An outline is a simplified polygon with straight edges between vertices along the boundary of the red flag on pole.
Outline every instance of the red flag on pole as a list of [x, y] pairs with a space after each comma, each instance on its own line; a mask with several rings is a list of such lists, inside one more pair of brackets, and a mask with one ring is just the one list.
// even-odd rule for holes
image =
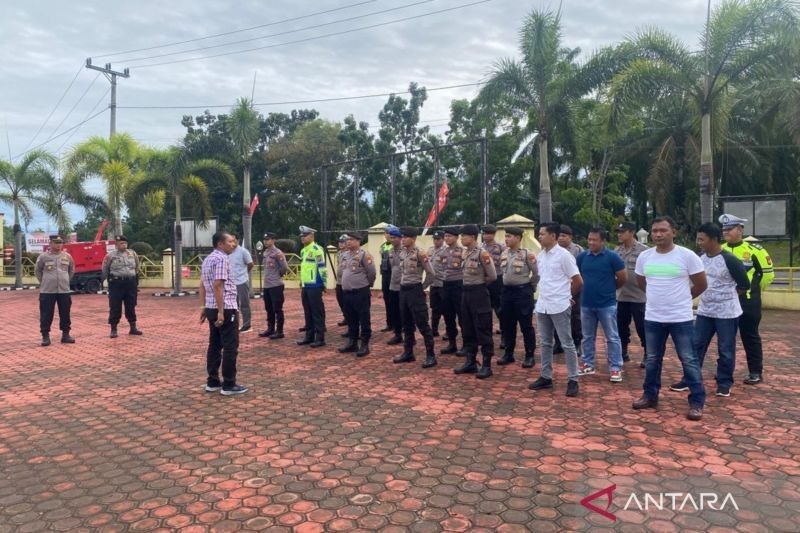
[[259, 204], [259, 198], [258, 194], [255, 194], [252, 200], [249, 209], [249, 213], [251, 217], [254, 213]]
[[449, 186], [447, 181], [445, 181], [440, 188], [437, 201], [438, 209], [436, 204], [432, 207], [425, 224], [425, 228], [431, 228], [437, 221], [437, 215], [441, 214], [445, 207], [447, 202], [447, 197], [449, 193]]

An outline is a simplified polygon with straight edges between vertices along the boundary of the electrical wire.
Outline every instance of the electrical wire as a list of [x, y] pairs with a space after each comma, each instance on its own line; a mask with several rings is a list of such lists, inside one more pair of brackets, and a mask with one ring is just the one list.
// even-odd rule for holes
[[71, 108], [54, 130], [50, 134], [51, 137], [56, 134], [61, 127], [84, 98], [97, 80], [100, 76], [102, 74], [98, 72], [97, 74], [90, 84], [89, 84], [80, 97]]
[[21, 155], [26, 153], [29, 151], [30, 147], [44, 128], [69, 91], [85, 66], [81, 65], [55, 105], [37, 131], [24, 150]]
[[99, 112], [89, 117], [83, 121], [71, 127], [59, 134], [54, 136], [35, 146], [15, 156], [14, 155], [14, 160], [22, 156], [31, 151], [41, 147], [58, 138], [63, 136], [70, 132], [75, 130], [84, 124], [90, 121], [106, 111], [108, 109], [104, 109]]
[[[82, 123], [88, 122], [88, 118], [111, 91], [110, 86], [101, 97], [95, 104], [87, 114]], [[59, 147], [56, 152], [60, 153], [64, 146], [67, 144], [74, 134], [80, 128], [76, 128], [62, 143]]]

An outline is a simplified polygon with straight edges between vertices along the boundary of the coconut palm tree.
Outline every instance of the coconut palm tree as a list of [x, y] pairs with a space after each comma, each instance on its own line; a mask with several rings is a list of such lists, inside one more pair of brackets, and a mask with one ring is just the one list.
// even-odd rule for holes
[[7, 190], [0, 190], [0, 202], [12, 205], [14, 212], [15, 281], [15, 288], [22, 288], [22, 244], [23, 234], [21, 230], [20, 220], [27, 223], [32, 217], [32, 205], [38, 207], [42, 206], [36, 194], [47, 180], [52, 179], [58, 164], [57, 157], [43, 150], [34, 150], [26, 153], [16, 165], [7, 161], [0, 161], [0, 184], [4, 185]]
[[183, 205], [185, 201], [190, 215], [204, 224], [212, 214], [209, 190], [209, 186], [233, 187], [235, 183], [234, 173], [228, 165], [215, 159], [201, 159], [193, 160], [190, 154], [182, 147], [172, 147], [166, 150], [147, 150], [142, 153], [143, 175], [133, 184], [128, 193], [128, 204], [131, 209], [144, 209], [152, 215], [158, 215], [163, 212], [167, 195], [174, 197], [175, 211], [174, 237], [175, 241], [175, 294], [181, 294], [182, 238], [180, 222], [183, 214]]
[[139, 171], [138, 159], [139, 145], [128, 133], [115, 134], [109, 139], [98, 136], [93, 137], [73, 148], [66, 161], [66, 181], [82, 183], [92, 177], [98, 177], [104, 182], [106, 189], [106, 200], [114, 226], [114, 233], [122, 234], [122, 212], [127, 191], [136, 179]]
[[50, 219], [54, 221], [62, 235], [68, 234], [74, 226], [67, 205], [76, 205], [87, 209], [98, 208], [106, 212], [110, 212], [103, 198], [87, 193], [82, 183], [75, 181], [66, 180], [54, 173], [53, 173], [43, 177], [43, 180], [35, 197], [41, 207]]
[[243, 171], [243, 193], [242, 216], [243, 227], [242, 244], [247, 250], [251, 250], [252, 217], [249, 210], [251, 199], [251, 171], [253, 158], [258, 142], [260, 134], [260, 116], [253, 108], [252, 101], [246, 98], [240, 98], [226, 120], [235, 155], [238, 163], [242, 165]]
[[725, 0], [710, 15], [701, 39], [702, 52], [695, 55], [680, 41], [660, 30], [652, 29], [641, 32], [629, 41], [639, 53], [612, 81], [611, 99], [618, 113], [623, 109], [643, 105], [676, 94], [687, 94], [699, 120], [700, 154], [699, 175], [701, 222], [709, 222], [713, 218], [714, 200], [713, 159], [714, 151], [724, 144], [724, 132], [715, 132], [712, 123], [714, 114], [722, 112], [726, 106], [720, 101], [736, 89], [741, 89], [759, 79], [791, 77], [789, 55], [797, 43], [798, 25], [797, 5], [790, 0]]

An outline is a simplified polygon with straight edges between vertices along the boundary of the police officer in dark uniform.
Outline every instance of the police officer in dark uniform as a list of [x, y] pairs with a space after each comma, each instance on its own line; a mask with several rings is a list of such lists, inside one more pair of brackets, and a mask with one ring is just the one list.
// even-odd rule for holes
[[399, 228], [394, 228], [389, 229], [390, 240], [392, 247], [389, 253], [388, 261], [390, 265], [389, 275], [388, 298], [386, 305], [388, 323], [392, 326], [393, 336], [387, 341], [386, 345], [395, 345], [402, 344], [403, 340], [402, 325], [402, 319], [400, 305], [401, 277], [402, 272], [400, 268], [400, 255], [403, 249], [402, 242], [402, 237]]
[[390, 309], [391, 302], [390, 287], [391, 274], [390, 253], [394, 247], [392, 239], [394, 234], [398, 233], [399, 229], [395, 226], [391, 224], [387, 224], [384, 229], [384, 241], [381, 245], [380, 249], [381, 259], [380, 265], [381, 283], [382, 294], [384, 302], [386, 317], [386, 326], [380, 330], [383, 332], [393, 331], [395, 327], [392, 321], [393, 317], [393, 310]]
[[[477, 225], [468, 224], [461, 227], [461, 243], [465, 247], [463, 265], [464, 275], [461, 313], [462, 325], [462, 332], [467, 360], [463, 365], [454, 369], [455, 374], [476, 373], [479, 380], [492, 376], [491, 362], [494, 352], [492, 310], [488, 286], [496, 280], [497, 274], [490, 254], [478, 246], [477, 238], [480, 231]], [[482, 354], [482, 365], [478, 371], [476, 361], [478, 345]]]
[[457, 346], [458, 329], [461, 325], [461, 308], [463, 288], [463, 271], [462, 266], [464, 249], [458, 244], [458, 239], [460, 227], [449, 227], [444, 230], [445, 248], [442, 252], [440, 260], [444, 260], [443, 278], [442, 311], [445, 323], [448, 346], [439, 351], [442, 355], [458, 353], [463, 356], [463, 352], [459, 352]]
[[101, 277], [108, 281], [109, 295], [109, 322], [111, 329], [110, 337], [115, 339], [118, 335], [117, 327], [121, 318], [123, 303], [125, 316], [130, 326], [129, 335], [143, 335], [142, 331], [137, 328], [137, 319], [135, 308], [137, 304], [138, 288], [138, 276], [139, 260], [137, 254], [132, 250], [127, 249], [128, 239], [123, 235], [117, 235], [115, 239], [116, 243], [116, 249], [108, 254], [104, 258]]
[[[342, 287], [342, 272], [341, 270], [343, 254], [347, 252], [347, 240], [348, 236], [345, 234], [341, 234], [338, 240], [337, 262], [335, 295], [338, 306], [342, 313], [343, 319], [338, 322], [336, 326], [346, 326], [347, 324], [344, 307]], [[341, 336], [346, 337], [348, 333], [345, 333]]]
[[[426, 253], [419, 250], [416, 244], [416, 239], [419, 234], [417, 228], [411, 227], [401, 228], [403, 249], [400, 255], [401, 281], [400, 299], [401, 315], [404, 337], [404, 351], [400, 356], [393, 359], [394, 363], [413, 362], [415, 358], [413, 350], [415, 342], [414, 333], [416, 327], [423, 337], [426, 349], [426, 358], [422, 368], [434, 367], [437, 363], [434, 351], [434, 342], [428, 316], [428, 309], [425, 297], [424, 288], [432, 282], [435, 273]], [[423, 272], [426, 278], [423, 284]]]
[[498, 361], [498, 365], [505, 365], [515, 362], [514, 351], [516, 344], [516, 331], [518, 323], [523, 337], [525, 352], [522, 368], [530, 368], [534, 366], [534, 355], [536, 342], [533, 321], [534, 302], [533, 297], [539, 278], [535, 255], [530, 251], [520, 247], [523, 234], [523, 229], [516, 227], [507, 227], [505, 238], [507, 248], [502, 252], [500, 265], [504, 286], [502, 294], [501, 316], [505, 350], [503, 357]]
[[428, 249], [428, 255], [435, 272], [435, 276], [429, 290], [430, 296], [431, 320], [431, 326], [434, 338], [439, 336], [438, 328], [442, 314], [443, 286], [444, 282], [444, 270], [446, 265], [446, 261], [443, 231], [436, 231], [432, 234], [434, 245]]
[[[500, 260], [502, 253], [506, 248], [504, 244], [495, 241], [497, 230], [496, 226], [491, 224], [482, 225], [481, 234], [483, 242], [481, 248], [487, 251], [490, 255], [494, 263], [497, 274], [497, 278], [493, 283], [488, 286], [492, 307], [500, 323], [500, 329], [499, 333], [502, 333], [501, 304], [502, 305], [501, 295], [504, 287], [500, 265]], [[504, 348], [504, 337], [501, 336], [501, 348]]]

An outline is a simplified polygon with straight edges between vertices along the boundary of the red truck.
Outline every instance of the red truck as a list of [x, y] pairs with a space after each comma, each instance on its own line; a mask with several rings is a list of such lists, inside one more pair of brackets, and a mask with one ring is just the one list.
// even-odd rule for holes
[[[62, 248], [73, 257], [75, 265], [75, 271], [69, 287], [73, 292], [95, 293], [102, 289], [102, 280], [101, 276], [103, 261], [108, 252], [115, 249], [115, 240], [100, 240], [108, 222], [104, 221], [100, 226], [93, 242], [85, 242], [65, 243]], [[45, 246], [46, 251], [49, 246]]]

